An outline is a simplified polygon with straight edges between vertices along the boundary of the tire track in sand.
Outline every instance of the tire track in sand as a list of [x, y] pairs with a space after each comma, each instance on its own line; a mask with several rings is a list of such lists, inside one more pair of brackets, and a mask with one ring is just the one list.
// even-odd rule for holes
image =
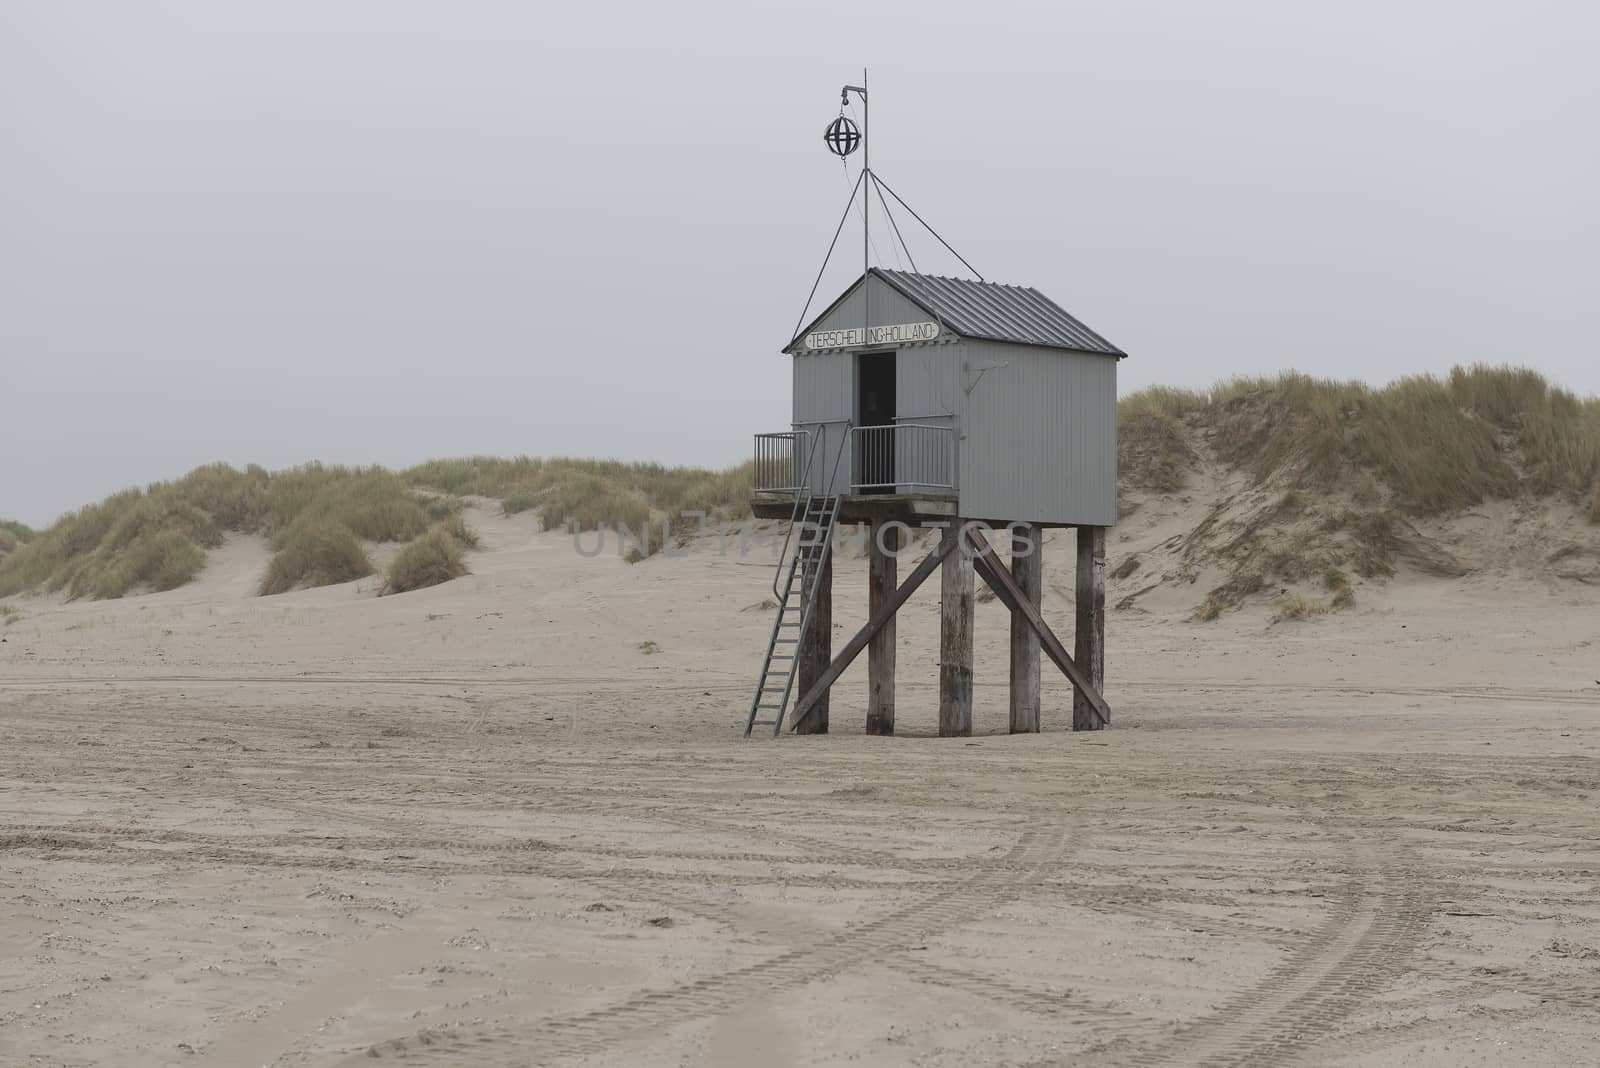
[[1069, 989], [1051, 989], [1020, 984], [960, 968], [919, 959], [906, 950], [883, 962], [885, 966], [908, 980], [937, 988], [952, 989], [990, 1000], [1012, 1011], [1020, 1010], [1043, 1015], [1071, 1014], [1074, 1018], [1099, 1017], [1107, 1021], [1097, 1026], [1101, 1030], [1130, 1031], [1145, 1024], [1135, 1013], [1093, 1001]]
[[689, 1020], [722, 1015], [748, 1001], [776, 994], [884, 955], [925, 936], [930, 931], [952, 928], [1043, 877], [1069, 848], [1066, 828], [1026, 830], [999, 866], [979, 872], [956, 886], [928, 895], [809, 947], [790, 949], [764, 961], [665, 989], [642, 992], [611, 1006], [567, 1016], [477, 1030], [434, 1030], [374, 1045], [340, 1063], [353, 1068], [379, 1061], [403, 1065], [460, 1064], [525, 1066], [598, 1051], [632, 1034], [667, 1028]]
[[1179, 1030], [1164, 1043], [1133, 1052], [1125, 1063], [1154, 1066], [1177, 1062], [1220, 1068], [1281, 1065], [1334, 1031], [1342, 1020], [1402, 971], [1425, 931], [1433, 912], [1432, 890], [1423, 872], [1400, 868], [1381, 850], [1375, 857], [1354, 857], [1355, 874], [1348, 880], [1331, 917], [1300, 950], [1253, 987], [1228, 1000], [1214, 1014]]

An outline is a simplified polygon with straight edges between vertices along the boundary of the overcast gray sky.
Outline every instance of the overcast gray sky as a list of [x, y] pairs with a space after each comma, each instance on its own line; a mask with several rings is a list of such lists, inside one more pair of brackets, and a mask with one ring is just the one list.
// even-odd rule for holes
[[[1289, 368], [1377, 382], [1475, 360], [1523, 362], [1582, 392], [1600, 392], [1595, 330], [1600, 239], [1600, 8], [1585, 3], [873, 3], [562, 3], [255, 0], [121, 3], [2, 0], [0, 13], [0, 514], [39, 524], [121, 487], [176, 476], [201, 463], [407, 462], [472, 453], [590, 455], [724, 466], [744, 459], [751, 433], [788, 422], [787, 341], [847, 194], [846, 177], [819, 141], [845, 83], [871, 67], [874, 167], [990, 279], [1035, 285], [1129, 352], [1121, 384], [1196, 384]], [[819, 296], [830, 299], [859, 267], [859, 231]], [[921, 270], [952, 274], [955, 262], [907, 234]]]

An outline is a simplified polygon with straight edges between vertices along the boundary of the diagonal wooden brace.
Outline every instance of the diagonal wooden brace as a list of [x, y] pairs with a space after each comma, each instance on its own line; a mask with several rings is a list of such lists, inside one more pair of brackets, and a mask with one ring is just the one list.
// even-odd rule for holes
[[913, 571], [882, 604], [865, 625], [847, 644], [796, 705], [791, 722], [791, 729], [796, 729], [812, 711], [820, 699], [869, 643], [874, 635], [892, 618], [911, 595], [940, 565], [945, 557], [958, 542], [953, 539], [940, 543]]
[[1076, 663], [1022, 590], [987, 541], [975, 531], [968, 530], [967, 539], [972, 548], [975, 568], [1005, 606], [1014, 613], [1020, 614], [1039, 635], [1042, 649], [1085, 698], [1102, 725], [1110, 726], [1110, 709], [1103, 697]]

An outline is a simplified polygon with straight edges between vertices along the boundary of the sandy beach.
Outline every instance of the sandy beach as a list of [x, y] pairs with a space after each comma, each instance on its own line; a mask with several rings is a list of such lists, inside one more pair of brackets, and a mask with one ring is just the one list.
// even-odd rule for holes
[[[979, 604], [974, 738], [936, 738], [937, 588], [920, 591], [900, 617], [899, 737], [863, 737], [864, 662], [835, 688], [830, 736], [742, 741], [738, 734], [770, 620], [768, 559], [719, 553], [715, 537], [637, 565], [575, 554], [571, 537], [479, 508], [467, 517], [484, 539], [468, 577], [420, 592], [378, 598], [376, 579], [265, 598], [251, 595], [269, 554], [260, 539], [232, 535], [192, 586], [110, 602], [22, 598], [0, 650], [0, 1063], [8, 1065], [1231, 1065], [1575, 1065], [1600, 1060], [1600, 638], [1594, 585], [1507, 570], [1448, 580], [1410, 573], [1360, 588], [1355, 611], [1276, 625], [1259, 605], [1202, 625], [1154, 595], [1109, 615], [1106, 689], [1113, 730], [1069, 733], [1071, 687], [1046, 664], [1043, 735], [1007, 737], [1005, 609]], [[865, 618], [864, 562], [845, 553], [835, 583], [836, 648]], [[1071, 551], [1047, 541], [1046, 616], [1070, 630]], [[1110, 564], [1166, 536], [1154, 521], [1117, 528]], [[1112, 582], [1108, 605], [1142, 584]]]

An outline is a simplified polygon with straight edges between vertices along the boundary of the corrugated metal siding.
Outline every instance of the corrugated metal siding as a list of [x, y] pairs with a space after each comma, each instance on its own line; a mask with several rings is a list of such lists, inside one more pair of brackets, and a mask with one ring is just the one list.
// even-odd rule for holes
[[953, 420], [958, 409], [960, 394], [959, 371], [964, 346], [957, 343], [948, 345], [920, 346], [898, 349], [896, 357], [896, 413], [898, 422], [924, 422], [940, 424]]
[[[793, 360], [793, 429], [814, 431], [820, 428], [824, 436], [816, 451], [811, 483], [814, 492], [825, 492], [824, 484], [845, 433], [841, 421], [854, 418], [854, 355], [846, 351], [795, 356]], [[840, 462], [836, 484], [830, 492], [846, 492], [851, 460], [845, 443], [846, 454]]]
[[[910, 424], [950, 428], [954, 426], [960, 393], [959, 372], [962, 344], [958, 343], [930, 346], [915, 346], [898, 350], [896, 356], [896, 422], [901, 425]], [[925, 479], [938, 472], [940, 478], [958, 478], [959, 473], [932, 461], [929, 448], [950, 448], [955, 442], [919, 431], [906, 431], [911, 437], [901, 437], [901, 451], [897, 453], [897, 474], [902, 479]]]
[[960, 511], [963, 517], [1112, 526], [1116, 518], [1116, 362], [1103, 357], [995, 342], [966, 342], [962, 383], [970, 383], [985, 364], [992, 365], [969, 395], [964, 393], [959, 422]]

